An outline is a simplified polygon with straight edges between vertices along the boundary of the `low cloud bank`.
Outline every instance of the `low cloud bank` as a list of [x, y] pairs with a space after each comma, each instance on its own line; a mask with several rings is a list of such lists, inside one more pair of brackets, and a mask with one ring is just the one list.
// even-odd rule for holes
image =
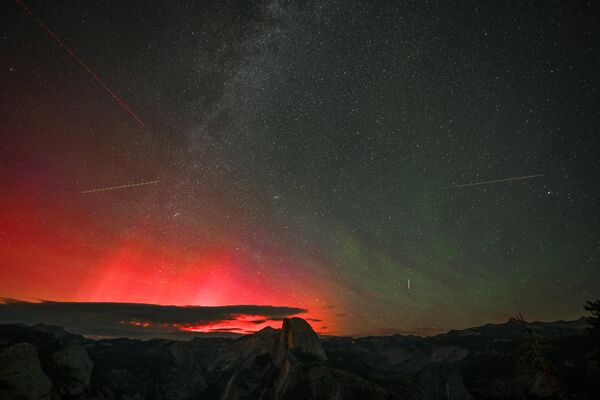
[[197, 306], [167, 306], [151, 304], [94, 302], [55, 302], [51, 301], [29, 302], [11, 299], [0, 299], [0, 323], [18, 323], [31, 325], [41, 323], [60, 326], [70, 332], [92, 337], [115, 337], [148, 338], [156, 337], [171, 338], [188, 338], [205, 334], [224, 336], [250, 332], [252, 326], [270, 321], [281, 321], [282, 319], [307, 312], [302, 308], [261, 305], [240, 305], [209, 307]]

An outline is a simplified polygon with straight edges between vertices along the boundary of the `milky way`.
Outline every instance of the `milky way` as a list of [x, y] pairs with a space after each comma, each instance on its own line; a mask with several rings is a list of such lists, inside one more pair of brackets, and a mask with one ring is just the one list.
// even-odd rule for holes
[[[335, 334], [429, 333], [502, 320], [520, 311], [530, 320], [579, 317], [582, 304], [600, 293], [599, 192], [594, 176], [598, 168], [598, 54], [592, 50], [599, 33], [597, 5], [569, 2], [482, 5], [476, 1], [441, 4], [425, 2], [382, 4], [367, 1], [281, 2], [216, 1], [48, 2], [31, 0], [27, 3], [34, 13], [136, 110], [145, 127], [115, 106], [113, 100], [13, 1], [1, 4], [2, 58], [0, 105], [0, 297], [77, 302], [116, 302], [214, 306], [249, 305], [299, 308], [319, 332]], [[455, 190], [438, 188], [543, 173], [542, 178]], [[161, 183], [86, 194], [81, 191], [155, 180]]]

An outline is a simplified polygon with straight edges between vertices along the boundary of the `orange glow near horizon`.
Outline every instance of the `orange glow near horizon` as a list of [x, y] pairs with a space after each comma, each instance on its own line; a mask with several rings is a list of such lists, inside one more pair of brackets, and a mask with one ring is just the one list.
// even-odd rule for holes
[[[275, 320], [263, 315], [257, 315], [239, 314], [230, 319], [222, 320], [201, 324], [164, 324], [158, 325], [145, 321], [134, 320], [130, 321], [122, 321], [123, 324], [130, 325], [140, 328], [154, 328], [159, 327], [165, 329], [181, 330], [186, 332], [211, 333], [224, 333], [249, 334], [257, 332], [267, 327], [276, 329], [280, 329], [282, 324], [282, 320]], [[328, 333], [327, 330], [319, 330], [318, 327], [313, 326], [313, 329], [320, 334]]]
[[[225, 332], [242, 333], [244, 334], [257, 332], [267, 327], [270, 327], [276, 329], [280, 329], [282, 324], [282, 320], [275, 320], [271, 319], [267, 316], [261, 315], [236, 315], [235, 319], [218, 321], [212, 322], [207, 324], [191, 325], [176, 325], [177, 328], [184, 331], [193, 332], [201, 332], [205, 333], [216, 332]], [[327, 330], [321, 330], [317, 327], [313, 326], [313, 328], [318, 333], [327, 333]], [[297, 315], [301, 317], [303, 315]]]
[[[219, 320], [201, 324], [162, 324], [158, 325], [150, 322], [137, 320], [125, 321], [121, 321], [122, 324], [134, 326], [140, 328], [154, 328], [159, 327], [165, 329], [170, 329], [179, 330], [187, 332], [212, 333], [224, 333], [249, 334], [257, 332], [265, 328], [270, 327], [276, 329], [280, 329], [284, 319], [273, 319], [268, 316], [262, 315], [236, 314], [232, 319]], [[318, 334], [329, 334], [328, 329], [319, 329], [314, 322], [319, 320], [309, 319], [308, 322]], [[296, 316], [302, 317], [302, 314]]]

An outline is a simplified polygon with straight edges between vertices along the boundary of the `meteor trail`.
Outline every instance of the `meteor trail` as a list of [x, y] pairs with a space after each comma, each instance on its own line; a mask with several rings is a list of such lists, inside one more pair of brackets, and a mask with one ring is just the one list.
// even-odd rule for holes
[[440, 188], [440, 190], [467, 187], [481, 185], [510, 181], [530, 179], [538, 177], [545, 176], [542, 174], [538, 174], [536, 175], [532, 175], [526, 176], [516, 177], [501, 179], [487, 181], [471, 183], [451, 186]]
[[144, 182], [140, 183], [136, 183], [124, 185], [110, 187], [94, 189], [83, 191], [81, 192], [82, 194], [96, 192], [112, 190], [127, 188], [146, 185], [155, 184], [160, 183], [159, 179], [154, 181]]
[[25, 5], [21, 0], [15, 0], [17, 4], [31, 16], [43, 30], [65, 50], [69, 56], [73, 59], [84, 69], [91, 75], [94, 80], [98, 82], [103, 89], [142, 127], [145, 125], [141, 118], [136, 115], [126, 102], [117, 95], [93, 70], [73, 51], [68, 47], [66, 45], [62, 39], [56, 34], [35, 15], [33, 13], [30, 8]]

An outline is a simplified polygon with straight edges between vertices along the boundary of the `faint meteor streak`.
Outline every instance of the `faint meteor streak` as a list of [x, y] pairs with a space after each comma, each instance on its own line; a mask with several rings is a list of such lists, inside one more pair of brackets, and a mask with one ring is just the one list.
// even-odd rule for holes
[[88, 190], [80, 192], [83, 194], [88, 193], [105, 191], [112, 190], [127, 188], [139, 186], [154, 184], [156, 184], [160, 182], [159, 180], [154, 180], [156, 181], [143, 182], [117, 186], [115, 186]]
[[15, 0], [17, 4], [29, 14], [45, 32], [63, 48], [71, 58], [75, 60], [78, 64], [90, 74], [94, 80], [98, 82], [103, 89], [142, 127], [145, 125], [141, 118], [136, 115], [126, 102], [117, 95], [89, 66], [73, 51], [68, 47], [66, 45], [63, 40], [46, 25], [20, 0]]
[[535, 174], [537, 175], [532, 175], [526, 176], [516, 177], [501, 179], [487, 181], [471, 183], [451, 186], [440, 188], [440, 190], [467, 187], [481, 185], [496, 183], [502, 182], [506, 182], [510, 181], [530, 179], [540, 177], [545, 175], [543, 174]]

